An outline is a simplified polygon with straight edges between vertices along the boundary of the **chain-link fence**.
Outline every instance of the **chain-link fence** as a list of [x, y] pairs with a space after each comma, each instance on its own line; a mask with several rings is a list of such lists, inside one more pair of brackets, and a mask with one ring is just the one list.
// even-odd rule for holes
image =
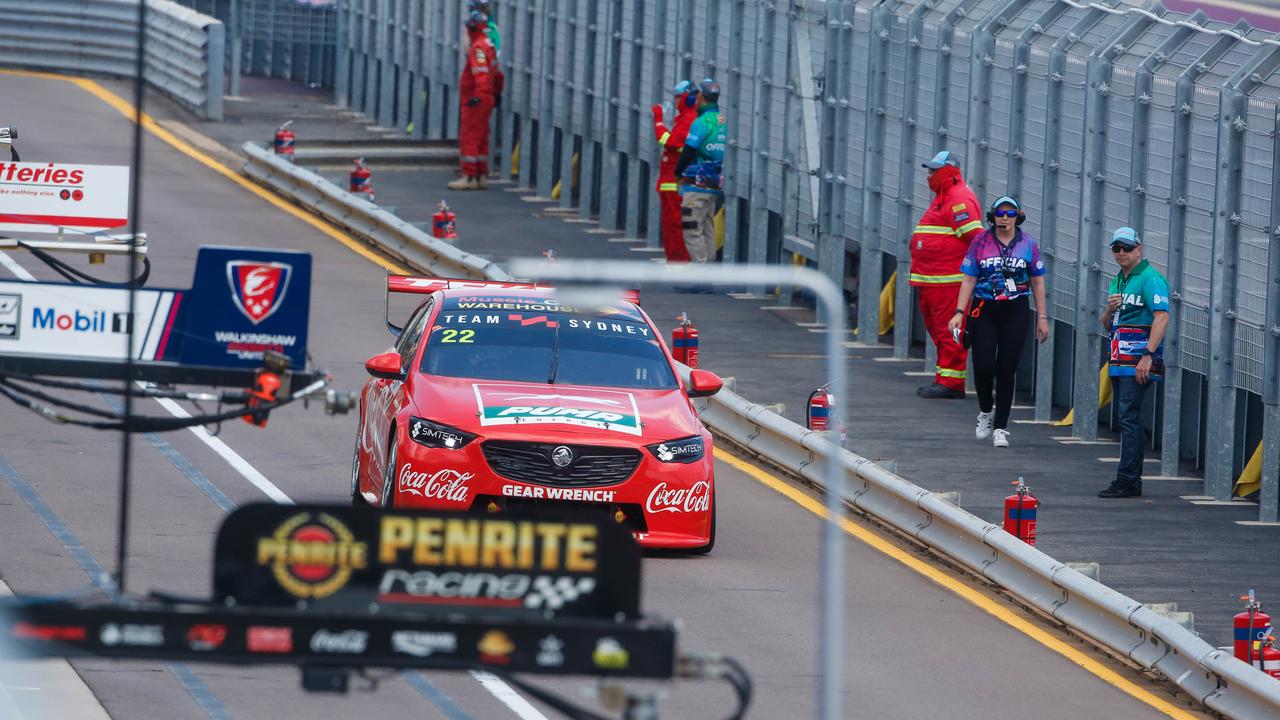
[[228, 28], [228, 51], [229, 94], [239, 95], [239, 78], [241, 74], [292, 79], [313, 86], [333, 86], [335, 72], [334, 61], [336, 30], [335, 0], [173, 0], [178, 3], [221, 20]]
[[[1275, 519], [1280, 468], [1280, 260], [1270, 240], [1280, 229], [1276, 213], [1280, 43], [1268, 32], [1147, 6], [1064, 0], [941, 0], [932, 3], [823, 0], [494, 0], [509, 85], [497, 121], [502, 166], [543, 195], [567, 177], [560, 203], [635, 237], [657, 226], [657, 204], [650, 190], [659, 158], [647, 111], [677, 79], [715, 76], [724, 87], [720, 103], [728, 128], [724, 261], [790, 262], [797, 256], [845, 284], [865, 339], [877, 328], [880, 290], [894, 272], [905, 276], [912, 225], [931, 199], [919, 162], [943, 147], [961, 155], [970, 184], [984, 201], [1007, 192], [1021, 197], [1051, 270], [1047, 278], [1055, 338], [1032, 354], [1020, 377], [1036, 397], [1036, 419], [1048, 420], [1054, 406], [1074, 406], [1076, 437], [1094, 439], [1103, 338], [1096, 318], [1114, 265], [1104, 250], [1114, 227], [1131, 224], [1144, 236], [1147, 255], [1172, 281], [1174, 320], [1167, 340], [1168, 378], [1145, 412], [1165, 476], [1189, 461], [1205, 468], [1207, 494], [1224, 499], [1264, 437], [1262, 517]], [[455, 136], [464, 3], [420, 0], [338, 0], [337, 100], [418, 136]], [[921, 336], [908, 283], [898, 282], [893, 344], [901, 358]]]

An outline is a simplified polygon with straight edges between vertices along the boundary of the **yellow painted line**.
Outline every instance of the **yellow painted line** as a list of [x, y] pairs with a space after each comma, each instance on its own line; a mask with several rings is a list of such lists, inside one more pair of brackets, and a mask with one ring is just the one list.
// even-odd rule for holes
[[[1201, 717], [1176, 706], [1145, 689], [1077, 649], [956, 578], [905, 551], [873, 532], [857, 525], [847, 518], [838, 519], [844, 532], [958, 595], [965, 600], [1053, 651], [1112, 686], [1168, 716], [1180, 720], [1197, 720]], [[782, 480], [717, 446], [714, 453], [716, 459], [724, 462], [782, 495], [824, 520], [829, 516], [823, 504]]]
[[[367, 246], [337, 229], [325, 221], [284, 200], [272, 192], [259, 186], [159, 125], [153, 118], [144, 112], [141, 116], [144, 129], [173, 148], [257, 196], [274, 207], [313, 227], [378, 266], [396, 274], [413, 274], [410, 270], [375, 253]], [[135, 120], [137, 112], [131, 104], [92, 80], [49, 73], [13, 70], [0, 70], [3, 74], [24, 77], [64, 81], [79, 87], [115, 109], [131, 121]]]

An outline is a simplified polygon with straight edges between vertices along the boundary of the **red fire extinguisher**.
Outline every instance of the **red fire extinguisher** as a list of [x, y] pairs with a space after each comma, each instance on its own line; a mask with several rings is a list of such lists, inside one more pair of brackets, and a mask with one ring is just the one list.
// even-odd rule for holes
[[276, 131], [274, 139], [274, 154], [286, 156], [289, 161], [294, 162], [295, 144], [296, 138], [294, 133], [287, 128], [294, 122], [291, 120], [286, 122]]
[[1254, 645], [1272, 632], [1271, 617], [1262, 611], [1254, 590], [1250, 588], [1248, 595], [1239, 597], [1247, 603], [1245, 610], [1235, 615], [1233, 619], [1233, 645], [1235, 658], [1258, 667], [1259, 657]]
[[1261, 670], [1274, 678], [1280, 679], [1280, 649], [1274, 648], [1274, 639], [1270, 634], [1272, 629], [1267, 629], [1267, 634], [1260, 648]]
[[453, 239], [457, 238], [456, 229], [456, 214], [451, 211], [445, 201], [441, 200], [437, 205], [437, 212], [432, 215], [432, 236], [441, 239]]
[[1012, 484], [1016, 486], [1015, 493], [1004, 498], [1004, 516], [1003, 529], [1031, 546], [1035, 546], [1036, 534], [1038, 500], [1030, 491], [1021, 477]]
[[349, 179], [349, 191], [352, 193], [366, 194], [369, 201], [374, 202], [374, 194], [371, 182], [371, 172], [365, 164], [364, 158], [358, 158], [353, 161], [355, 165], [350, 174]]
[[690, 322], [686, 313], [682, 313], [677, 319], [681, 322], [672, 332], [672, 352], [675, 359], [692, 368], [698, 368], [699, 340], [698, 330]]
[[807, 420], [808, 429], [816, 431], [824, 431], [830, 429], [830, 414], [834, 399], [830, 393], [826, 384], [812, 391], [808, 399]]

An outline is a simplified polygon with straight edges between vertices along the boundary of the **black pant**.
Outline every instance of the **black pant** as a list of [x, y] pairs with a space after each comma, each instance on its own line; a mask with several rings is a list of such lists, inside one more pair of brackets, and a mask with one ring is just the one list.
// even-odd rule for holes
[[1013, 398], [1015, 374], [1030, 326], [1031, 318], [1028, 299], [1024, 296], [1013, 300], [995, 301], [974, 301], [973, 308], [982, 303], [979, 316], [974, 318], [971, 311], [967, 325], [972, 339], [971, 353], [974, 371], [974, 383], [982, 413], [991, 412], [995, 406], [994, 428], [1006, 430]]

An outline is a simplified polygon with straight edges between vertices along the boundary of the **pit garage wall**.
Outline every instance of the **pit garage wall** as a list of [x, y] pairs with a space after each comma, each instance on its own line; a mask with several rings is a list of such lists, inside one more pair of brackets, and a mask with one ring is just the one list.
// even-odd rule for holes
[[[1039, 238], [1047, 261], [1053, 340], [1036, 348], [1021, 381], [1036, 394], [1036, 419], [1050, 420], [1056, 406], [1075, 406], [1074, 436], [1092, 440], [1098, 431], [1098, 373], [1107, 347], [1096, 318], [1115, 267], [1106, 249], [1111, 230], [1127, 223], [1144, 235], [1148, 259], [1167, 272], [1173, 287], [1173, 326], [1167, 342], [1169, 376], [1144, 413], [1165, 475], [1178, 475], [1180, 461], [1204, 467], [1206, 494], [1226, 499], [1241, 469], [1265, 437], [1261, 519], [1276, 519], [1280, 470], [1280, 263], [1270, 239], [1280, 229], [1276, 139], [1280, 44], [1266, 31], [1151, 7], [1044, 0], [943, 0], [937, 4], [750, 0], [495, 0], [508, 87], [495, 120], [497, 166], [543, 196], [563, 181], [559, 204], [657, 246], [657, 209], [652, 190], [658, 158], [648, 111], [677, 79], [717, 78], [729, 131], [724, 257], [729, 262], [808, 262], [843, 284], [867, 333], [878, 324], [879, 293], [890, 275], [908, 273], [910, 229], [930, 199], [919, 162], [942, 147], [961, 154], [968, 179], [984, 202], [1007, 192], [1020, 196], [1030, 213], [1025, 229]], [[464, 3], [421, 0], [338, 0], [335, 92], [337, 101], [420, 138], [456, 137]], [[893, 346], [900, 358], [920, 336], [909, 286], [898, 281]]]

